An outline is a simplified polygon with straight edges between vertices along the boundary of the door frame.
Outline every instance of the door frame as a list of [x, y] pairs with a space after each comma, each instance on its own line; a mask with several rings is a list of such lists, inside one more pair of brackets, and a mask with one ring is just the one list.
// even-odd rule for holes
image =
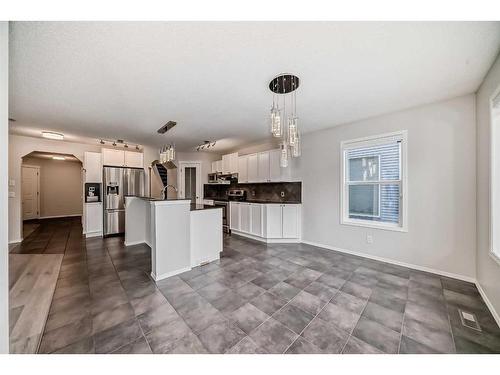
[[178, 196], [185, 199], [184, 174], [184, 167], [196, 167], [196, 191], [197, 195], [196, 202], [198, 204], [202, 204], [203, 200], [203, 195], [202, 172], [202, 161], [179, 161], [177, 178], [178, 182]]
[[24, 200], [23, 193], [23, 185], [24, 185], [22, 177], [22, 172], [23, 168], [35, 169], [37, 172], [37, 216], [31, 219], [39, 219], [41, 215], [40, 214], [40, 166], [31, 165], [27, 164], [22, 164], [21, 167], [21, 203], [22, 213], [21, 211], [22, 222], [24, 222], [24, 215], [23, 204]]

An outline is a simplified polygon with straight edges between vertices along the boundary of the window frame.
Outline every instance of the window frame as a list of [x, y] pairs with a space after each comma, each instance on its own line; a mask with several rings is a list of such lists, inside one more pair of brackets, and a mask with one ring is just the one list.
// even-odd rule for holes
[[[495, 219], [494, 208], [496, 199], [500, 199], [500, 196], [495, 198], [494, 191], [497, 189], [495, 181], [495, 166], [496, 152], [500, 152], [500, 150], [496, 150], [494, 138], [497, 132], [500, 132], [500, 128], [495, 131], [496, 124], [494, 124], [494, 101], [496, 97], [500, 95], [500, 85], [492, 94], [489, 101], [490, 127], [489, 136], [490, 134], [490, 149], [489, 162], [490, 166], [489, 175], [489, 219], [490, 223], [489, 238], [489, 256], [500, 266], [500, 247], [495, 250], [494, 237], [494, 228], [499, 226], [495, 225], [496, 221], [500, 221], [500, 217]], [[500, 232], [498, 236], [500, 239]], [[496, 116], [500, 116], [500, 114]]]
[[[408, 232], [408, 220], [407, 167], [407, 129], [399, 131], [343, 141], [341, 141], [340, 146], [340, 224], [345, 225], [404, 232]], [[395, 223], [379, 222], [370, 220], [354, 219], [349, 217], [349, 194], [348, 189], [350, 184], [348, 178], [349, 167], [347, 161], [346, 155], [348, 150], [358, 148], [375, 146], [400, 141], [400, 176], [399, 180], [379, 180], [375, 183], [380, 186], [398, 184], [400, 188], [399, 217], [399, 222]], [[380, 163], [379, 165], [379, 176], [381, 172]], [[371, 182], [362, 182], [368, 184], [374, 184]], [[380, 195], [382, 189], [378, 189]], [[379, 199], [379, 205], [381, 204]]]

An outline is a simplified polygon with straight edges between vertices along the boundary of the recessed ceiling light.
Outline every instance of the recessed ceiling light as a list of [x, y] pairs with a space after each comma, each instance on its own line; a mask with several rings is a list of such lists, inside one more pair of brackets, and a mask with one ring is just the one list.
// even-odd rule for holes
[[60, 160], [62, 161], [66, 160], [65, 157], [59, 156], [52, 156], [52, 159], [55, 160]]
[[59, 133], [43, 131], [42, 133], [42, 137], [49, 139], [56, 140], [62, 140], [64, 139], [64, 135]]

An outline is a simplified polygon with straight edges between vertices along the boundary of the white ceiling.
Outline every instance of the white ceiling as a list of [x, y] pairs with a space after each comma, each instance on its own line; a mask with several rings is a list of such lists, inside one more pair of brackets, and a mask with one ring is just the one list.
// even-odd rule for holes
[[[36, 134], [41, 130], [63, 131], [64, 135], [113, 139], [120, 138], [133, 143], [158, 146], [166, 142], [175, 142], [179, 149], [190, 150], [204, 140], [219, 140], [215, 151], [222, 151], [268, 138], [267, 117], [272, 98], [267, 83], [280, 72], [294, 73], [302, 79], [297, 95], [297, 106], [303, 133], [473, 92], [477, 89], [500, 49], [500, 22], [267, 22], [183, 22], [12, 22], [11, 27], [10, 50], [10, 116], [17, 120], [10, 125], [13, 133]], [[162, 137], [155, 131], [169, 120], [177, 121], [178, 125]]]

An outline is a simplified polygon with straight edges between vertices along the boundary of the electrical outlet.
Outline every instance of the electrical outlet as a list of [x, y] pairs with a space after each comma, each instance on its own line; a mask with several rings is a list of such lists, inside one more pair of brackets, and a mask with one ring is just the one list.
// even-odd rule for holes
[[280, 195], [282, 198], [285, 197], [285, 192], [283, 191], [281, 191]]
[[366, 238], [366, 242], [369, 244], [373, 244], [373, 236], [371, 234], [367, 234]]

